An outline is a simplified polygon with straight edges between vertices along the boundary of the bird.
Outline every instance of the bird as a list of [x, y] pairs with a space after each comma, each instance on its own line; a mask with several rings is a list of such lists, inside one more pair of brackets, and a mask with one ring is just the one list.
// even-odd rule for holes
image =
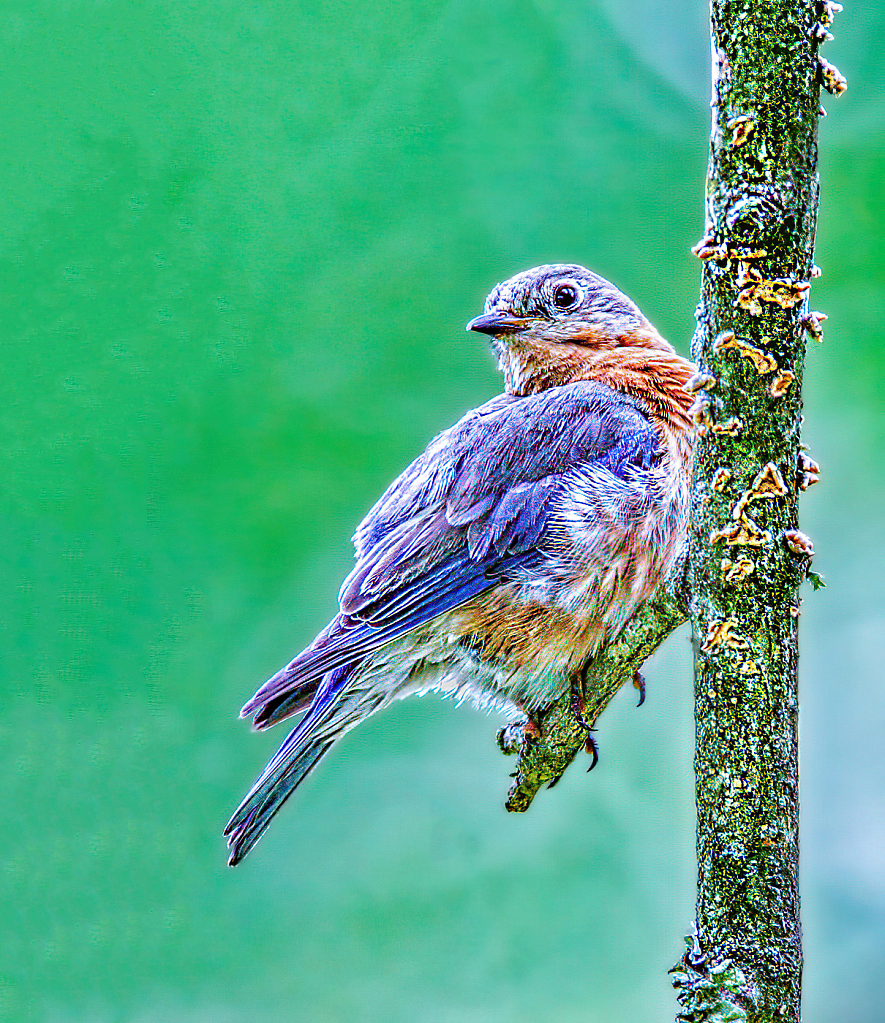
[[523, 271], [496, 286], [466, 330], [488, 335], [504, 379], [504, 390], [433, 439], [423, 453], [391, 484], [355, 530], [355, 566], [340, 588], [338, 613], [310, 644], [264, 684], [240, 711], [260, 730], [304, 712], [226, 825], [231, 866], [251, 850], [288, 797], [344, 733], [396, 699], [433, 690], [509, 714], [537, 734], [536, 713], [575, 687], [592, 656], [615, 637], [661, 582], [686, 542], [693, 432], [686, 386], [696, 368], [673, 349], [629, 298], [606, 279], [578, 264], [549, 264]]

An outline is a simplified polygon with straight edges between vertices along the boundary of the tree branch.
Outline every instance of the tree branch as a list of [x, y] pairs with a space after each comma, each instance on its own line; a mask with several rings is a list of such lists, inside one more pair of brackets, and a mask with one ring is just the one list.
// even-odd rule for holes
[[806, 331], [819, 338], [821, 316], [807, 311], [818, 200], [817, 133], [820, 83], [840, 92], [845, 80], [816, 54], [837, 5], [804, 0], [712, 0], [713, 130], [706, 193], [706, 232], [695, 251], [705, 264], [692, 353], [708, 382], [692, 409], [697, 423], [688, 573], [696, 655], [695, 674], [698, 883], [696, 933], [674, 974], [684, 1021], [799, 1021], [802, 960], [798, 875], [798, 587], [809, 572], [811, 544], [797, 529], [797, 492], [814, 479], [816, 466], [801, 454], [799, 444]]
[[[685, 584], [685, 560], [680, 560], [651, 600], [632, 617], [615, 642], [604, 648], [587, 667], [584, 683], [585, 719], [591, 727], [625, 681], [632, 681], [641, 665], [670, 633], [687, 620], [687, 600]], [[542, 785], [556, 783], [577, 754], [585, 745], [587, 734], [577, 721], [572, 707], [570, 693], [537, 715], [542, 736], [535, 738], [526, 734], [523, 723], [508, 726], [499, 733], [499, 745], [506, 754], [518, 753], [514, 779], [505, 806], [510, 811], [525, 812]]]

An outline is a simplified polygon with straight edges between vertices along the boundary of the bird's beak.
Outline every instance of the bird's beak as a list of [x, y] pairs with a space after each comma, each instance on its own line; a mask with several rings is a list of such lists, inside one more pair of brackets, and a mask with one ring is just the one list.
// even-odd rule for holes
[[469, 331], [475, 331], [497, 336], [516, 333], [524, 330], [528, 323], [527, 319], [495, 313], [479, 315], [470, 321], [465, 328]]

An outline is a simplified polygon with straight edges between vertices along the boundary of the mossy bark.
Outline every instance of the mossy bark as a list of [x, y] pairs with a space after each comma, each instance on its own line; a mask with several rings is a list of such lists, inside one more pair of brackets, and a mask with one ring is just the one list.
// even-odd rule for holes
[[706, 194], [706, 232], [695, 251], [705, 262], [692, 354], [706, 380], [693, 409], [697, 424], [688, 569], [689, 607], [696, 652], [695, 678], [698, 883], [696, 933], [674, 975], [684, 1021], [799, 1021], [802, 961], [798, 874], [799, 848], [797, 629], [800, 585], [809, 572], [811, 546], [797, 528], [797, 491], [809, 482], [815, 468], [800, 454], [801, 394], [806, 332], [819, 334], [819, 321], [807, 312], [818, 200], [817, 127], [823, 66], [817, 52], [834, 7], [810, 0], [712, 0], [713, 126]]
[[[801, 394], [806, 334], [820, 341], [822, 315], [808, 310], [818, 198], [817, 141], [820, 84], [836, 95], [847, 86], [837, 70], [817, 55], [838, 4], [810, 0], [712, 0], [713, 126], [707, 183], [705, 236], [694, 249], [705, 265], [692, 354], [699, 367], [693, 413], [697, 427], [688, 556], [612, 645], [589, 666], [584, 688], [585, 716], [591, 726], [614, 694], [664, 638], [690, 616], [695, 646], [698, 889], [696, 933], [687, 939], [688, 950], [672, 972], [685, 1023], [799, 1021], [802, 961], [798, 876], [798, 589], [810, 573], [811, 543], [797, 528], [798, 492], [817, 479], [817, 466], [800, 450]], [[502, 749], [519, 754], [507, 809], [525, 811], [542, 784], [555, 782], [585, 743], [567, 695], [540, 716], [541, 737], [502, 731]]]

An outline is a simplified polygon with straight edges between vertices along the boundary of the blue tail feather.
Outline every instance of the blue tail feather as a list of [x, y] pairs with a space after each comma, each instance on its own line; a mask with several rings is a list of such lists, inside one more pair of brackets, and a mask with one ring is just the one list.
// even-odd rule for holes
[[328, 674], [318, 688], [309, 711], [287, 737], [231, 818], [224, 831], [230, 848], [229, 863], [232, 867], [244, 858], [268, 827], [272, 819], [292, 793], [335, 742], [339, 735], [325, 731], [322, 735], [313, 737], [317, 728], [329, 719], [340, 697], [347, 688], [352, 666]]

